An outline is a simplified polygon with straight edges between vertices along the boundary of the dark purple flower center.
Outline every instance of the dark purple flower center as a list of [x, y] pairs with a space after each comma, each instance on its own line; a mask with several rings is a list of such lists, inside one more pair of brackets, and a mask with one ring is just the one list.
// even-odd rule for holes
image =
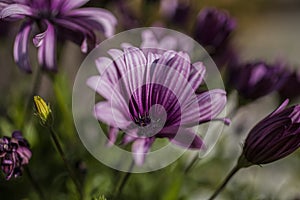
[[45, 9], [43, 10], [39, 10], [38, 13], [38, 18], [43, 19], [49, 19], [49, 20], [53, 18], [55, 18], [55, 16], [59, 13], [49, 10]]
[[151, 123], [151, 119], [148, 113], [145, 113], [145, 114], [141, 116], [141, 115], [138, 117], [134, 119], [135, 124], [136, 124], [141, 127], [147, 126], [147, 125]]
[[162, 85], [153, 83], [155, 84], [150, 84], [144, 85], [136, 90], [131, 96], [128, 105], [132, 120], [134, 122], [133, 127], [138, 129], [138, 136], [151, 137], [158, 133], [165, 127], [172, 123], [174, 119], [180, 118], [181, 114], [180, 105], [176, 96], [171, 90]]

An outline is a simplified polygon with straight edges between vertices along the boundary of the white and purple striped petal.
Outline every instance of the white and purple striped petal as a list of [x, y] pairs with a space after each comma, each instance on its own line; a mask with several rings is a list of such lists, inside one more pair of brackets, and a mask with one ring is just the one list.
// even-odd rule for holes
[[[26, 16], [32, 16], [33, 14], [32, 10], [29, 6], [20, 4], [10, 4], [6, 6], [0, 11], [0, 18], [2, 19], [6, 18], [13, 19], [21, 19], [25, 17]], [[3, 4], [2, 6], [4, 6]]]
[[143, 165], [145, 158], [150, 149], [151, 146], [154, 141], [154, 138], [139, 138], [134, 141], [132, 145], [132, 150], [133, 156], [135, 163], [139, 166]]
[[108, 11], [104, 9], [98, 8], [80, 8], [80, 9], [68, 11], [65, 15], [68, 17], [77, 18], [83, 20], [90, 29], [97, 29], [95, 30], [103, 31], [105, 36], [109, 37], [113, 35], [115, 31], [115, 28], [114, 28], [117, 23], [117, 21], [115, 17]]
[[31, 72], [31, 68], [29, 60], [28, 47], [29, 36], [32, 28], [32, 22], [30, 21], [28, 21], [23, 23], [20, 30], [15, 39], [14, 46], [14, 59], [18, 66], [23, 70], [27, 72]]
[[[61, 3], [62, 1], [61, 10], [64, 12], [80, 7], [87, 3], [90, 0], [60, 0]], [[58, 1], [59, 3], [59, 0], [55, 0]]]
[[53, 71], [57, 71], [56, 58], [56, 35], [54, 25], [47, 21], [45, 21], [46, 26], [47, 24], [47, 29], [45, 30], [46, 31], [35, 36], [33, 41], [36, 46], [37, 48], [38, 46], [38, 61], [41, 67], [46, 70]]

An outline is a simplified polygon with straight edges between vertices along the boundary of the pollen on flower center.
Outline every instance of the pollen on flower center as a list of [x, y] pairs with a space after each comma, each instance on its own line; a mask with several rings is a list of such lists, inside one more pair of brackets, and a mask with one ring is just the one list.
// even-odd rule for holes
[[159, 115], [158, 113], [153, 113], [149, 114], [147, 113], [141, 116], [140, 114], [139, 117], [135, 118], [135, 121], [134, 121], [137, 126], [138, 132], [137, 131], [138, 136], [143, 137], [151, 137], [155, 135], [160, 132], [160, 130], [164, 127], [166, 119], [162, 119], [167, 117], [163, 114]]
[[135, 122], [138, 126], [143, 127], [144, 127], [151, 123], [151, 119], [149, 115], [149, 113], [148, 115], [147, 113], [143, 115], [139, 114], [139, 116], [134, 119]]

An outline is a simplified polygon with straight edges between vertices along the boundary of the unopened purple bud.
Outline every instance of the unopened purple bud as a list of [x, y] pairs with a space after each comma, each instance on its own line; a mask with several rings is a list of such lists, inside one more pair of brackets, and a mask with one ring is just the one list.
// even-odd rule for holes
[[195, 40], [208, 49], [213, 52], [215, 51], [227, 42], [229, 36], [236, 27], [236, 21], [232, 18], [230, 16], [226, 11], [215, 9], [217, 8], [206, 8], [202, 10], [201, 10], [198, 16], [197, 21], [195, 32]]
[[243, 155], [250, 163], [255, 164], [265, 164], [273, 162], [287, 156], [295, 151], [300, 145], [300, 105], [296, 105], [288, 108], [287, 109], [288, 99], [281, 104], [281, 106], [272, 113], [258, 123], [250, 132], [246, 139], [245, 144], [243, 150]]
[[234, 68], [230, 69], [229, 76], [229, 81], [232, 86], [237, 90], [242, 97], [246, 99], [250, 99], [254, 100], [266, 95], [280, 88], [285, 81], [287, 75], [284, 70], [281, 64], [277, 63], [270, 65], [263, 62], [255, 62], [253, 63], [247, 63]]

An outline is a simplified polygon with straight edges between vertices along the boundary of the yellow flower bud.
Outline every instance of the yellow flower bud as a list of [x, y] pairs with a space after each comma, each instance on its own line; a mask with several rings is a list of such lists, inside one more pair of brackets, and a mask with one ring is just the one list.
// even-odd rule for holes
[[49, 104], [45, 104], [47, 103], [39, 96], [34, 96], [34, 104], [36, 109], [36, 113], [40, 119], [42, 124], [44, 125], [48, 124], [49, 125], [51, 123], [52, 119], [51, 110]]

